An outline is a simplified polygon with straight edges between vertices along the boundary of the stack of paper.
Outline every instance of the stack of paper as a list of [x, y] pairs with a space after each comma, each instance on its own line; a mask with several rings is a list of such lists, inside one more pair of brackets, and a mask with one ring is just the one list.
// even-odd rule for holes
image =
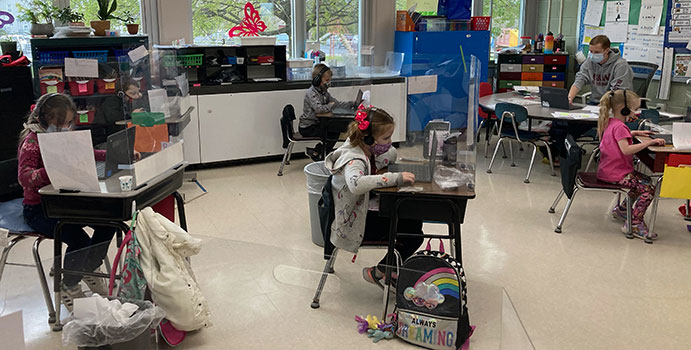
[[515, 104], [523, 106], [538, 104], [540, 103], [539, 101], [532, 99], [527, 99], [516, 97], [512, 97], [514, 98], [506, 98], [498, 99], [498, 101], [503, 102]]
[[684, 150], [691, 150], [691, 123], [673, 123], [673, 134], [672, 138], [675, 149]]
[[525, 91], [533, 93], [539, 93], [539, 91], [540, 91], [538, 86], [515, 86], [514, 85], [513, 90], [519, 92]]
[[68, 37], [87, 37], [91, 35], [93, 30], [92, 28], [84, 26], [69, 26], [65, 27], [55, 27], [55, 38]]

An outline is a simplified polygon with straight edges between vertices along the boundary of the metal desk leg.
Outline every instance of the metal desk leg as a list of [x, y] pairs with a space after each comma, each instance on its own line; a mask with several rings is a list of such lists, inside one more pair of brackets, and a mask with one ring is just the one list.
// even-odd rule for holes
[[394, 252], [395, 248], [399, 206], [403, 200], [397, 199], [393, 206], [392, 214], [390, 219], [389, 240], [385, 270], [385, 286], [384, 291], [385, 307], [384, 307], [381, 319], [385, 322], [389, 303], [389, 293], [391, 286], [391, 281], [392, 267], [395, 262]]
[[[663, 178], [662, 174], [658, 180], [655, 187], [655, 191], [652, 203], [649, 222], [649, 234], [653, 234], [655, 224], [660, 192], [661, 185]], [[650, 238], [646, 238], [644, 242], [652, 244], [652, 240]]]
[[685, 204], [686, 208], [686, 214], [684, 218], [685, 220], [690, 221], [691, 221], [691, 200], [687, 199]]
[[187, 231], [187, 225], [184, 206], [184, 200], [182, 196], [179, 192], [175, 191], [173, 195], [176, 201], [180, 223], [180, 227], [184, 230]]
[[60, 220], [54, 229], [54, 235], [53, 239], [54, 243], [54, 263], [53, 267], [54, 271], [54, 294], [55, 316], [55, 321], [52, 331], [61, 331], [63, 327], [61, 323], [61, 294], [62, 272], [62, 248], [61, 233], [64, 223]]

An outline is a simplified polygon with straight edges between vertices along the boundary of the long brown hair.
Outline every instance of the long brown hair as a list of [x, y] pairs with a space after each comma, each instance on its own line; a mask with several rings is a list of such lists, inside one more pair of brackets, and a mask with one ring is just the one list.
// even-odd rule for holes
[[35, 107], [28, 117], [24, 130], [21, 131], [19, 141], [20, 145], [32, 129], [46, 129], [49, 124], [56, 124], [60, 125], [64, 124], [65, 119], [68, 112], [76, 113], [77, 109], [74, 103], [70, 97], [66, 95], [57, 93], [49, 93], [40, 97], [36, 103]]
[[[365, 108], [365, 112], [369, 115], [368, 119], [370, 123], [369, 129], [371, 133], [371, 136], [375, 138], [383, 133], [391, 126], [395, 125], [394, 119], [387, 112], [382, 109], [374, 107]], [[356, 147], [364, 144], [364, 139], [368, 134], [368, 130], [360, 130], [359, 123], [357, 121], [350, 123], [347, 134], [351, 145]]]
[[626, 96], [626, 105], [630, 108], [632, 108], [639, 102], [640, 98], [634, 91], [615, 90], [617, 91], [610, 91], [602, 96], [599, 104], [600, 108], [597, 131], [600, 139], [608, 125], [610, 116], [616, 107], [619, 110], [624, 107], [625, 103], [623, 102]]

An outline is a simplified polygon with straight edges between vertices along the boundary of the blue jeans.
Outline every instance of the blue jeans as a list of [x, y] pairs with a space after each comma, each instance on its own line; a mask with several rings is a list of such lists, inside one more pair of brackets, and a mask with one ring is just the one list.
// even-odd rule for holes
[[[107, 254], [109, 244], [116, 232], [115, 228], [104, 226], [92, 226], [94, 232], [91, 238], [84, 230], [82, 226], [76, 225], [65, 225], [62, 227], [61, 238], [63, 243], [67, 244], [67, 249], [65, 254], [64, 265], [65, 269], [80, 271], [92, 271], [99, 267]], [[46, 217], [43, 211], [42, 205], [26, 205], [25, 203], [23, 210], [24, 217], [27, 224], [37, 232], [49, 238], [54, 238], [54, 230], [59, 220]], [[81, 280], [83, 276], [78, 274], [65, 274], [63, 280], [64, 284], [69, 287], [77, 285]]]

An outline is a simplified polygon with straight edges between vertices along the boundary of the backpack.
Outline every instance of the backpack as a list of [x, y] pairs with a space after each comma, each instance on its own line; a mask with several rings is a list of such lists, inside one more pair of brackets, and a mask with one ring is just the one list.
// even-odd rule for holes
[[320, 223], [324, 244], [324, 259], [328, 260], [333, 253], [334, 247], [330, 240], [331, 232], [331, 226], [335, 218], [335, 206], [332, 189], [332, 183], [333, 175], [330, 175], [322, 190], [322, 196], [319, 201], [318, 204]]
[[426, 250], [420, 251], [407, 259], [401, 267], [398, 277], [396, 295], [396, 336], [408, 342], [431, 349], [460, 349], [466, 342], [472, 332], [468, 317], [466, 281], [463, 268], [460, 262], [444, 252], [443, 244], [440, 244], [440, 251], [431, 251], [429, 240]]

